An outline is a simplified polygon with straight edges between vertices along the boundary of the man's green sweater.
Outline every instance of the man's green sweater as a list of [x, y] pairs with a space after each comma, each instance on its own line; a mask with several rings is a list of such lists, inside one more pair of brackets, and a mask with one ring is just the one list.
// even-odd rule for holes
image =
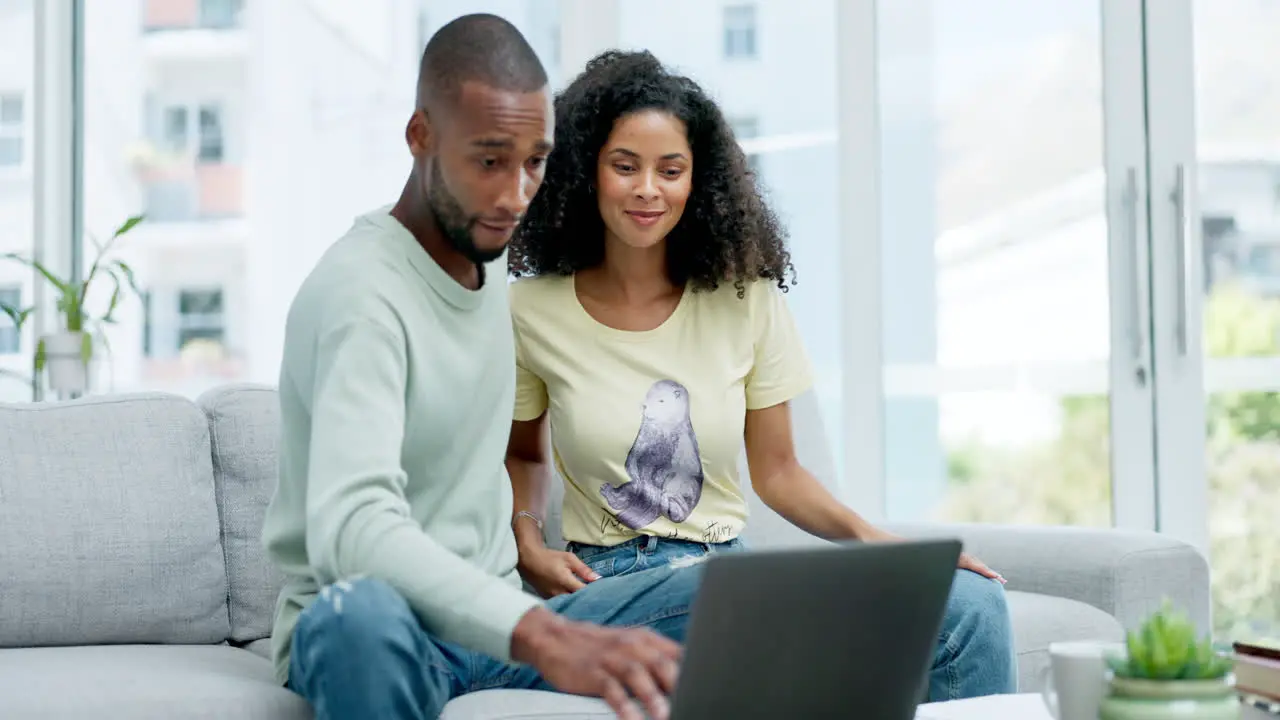
[[504, 258], [490, 265], [481, 290], [466, 290], [441, 269], [400, 223], [383, 210], [359, 217], [350, 231], [327, 251], [300, 288], [287, 318], [279, 392], [282, 426], [278, 488], [268, 508], [262, 537], [268, 553], [287, 578], [277, 603], [272, 644], [277, 677], [286, 682], [294, 622], [325, 584], [362, 575], [383, 579], [402, 594], [433, 636], [509, 660], [511, 632], [520, 618], [540, 601], [522, 590], [516, 567], [517, 552], [511, 527], [512, 491], [504, 464], [514, 398], [514, 357]]

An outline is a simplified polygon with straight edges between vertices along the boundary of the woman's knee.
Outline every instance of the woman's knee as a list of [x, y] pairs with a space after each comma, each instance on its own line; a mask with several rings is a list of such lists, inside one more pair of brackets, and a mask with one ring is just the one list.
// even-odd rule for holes
[[948, 601], [946, 616], [953, 632], [964, 629], [988, 636], [1002, 644], [1011, 643], [1012, 634], [1010, 612], [1003, 584], [964, 569], [957, 571]]

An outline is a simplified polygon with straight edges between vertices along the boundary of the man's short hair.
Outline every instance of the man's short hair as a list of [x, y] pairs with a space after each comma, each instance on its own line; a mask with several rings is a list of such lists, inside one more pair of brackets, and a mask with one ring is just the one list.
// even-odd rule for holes
[[423, 53], [418, 77], [418, 105], [425, 108], [431, 102], [455, 99], [463, 83], [470, 81], [479, 82], [496, 89], [514, 92], [532, 92], [547, 86], [548, 78], [539, 58], [519, 30], [507, 20], [493, 14], [475, 13], [459, 17], [442, 26], [429, 40]]

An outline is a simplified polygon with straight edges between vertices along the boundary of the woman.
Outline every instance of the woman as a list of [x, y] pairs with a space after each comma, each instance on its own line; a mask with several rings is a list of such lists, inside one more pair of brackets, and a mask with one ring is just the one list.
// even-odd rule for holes
[[[507, 462], [514, 490], [514, 522], [522, 577], [545, 596], [575, 591], [590, 582], [666, 563], [687, 563], [713, 552], [738, 550], [748, 511], [736, 469], [744, 438], [751, 481], [759, 498], [794, 525], [825, 539], [896, 540], [836, 500], [795, 458], [788, 402], [812, 385], [807, 358], [783, 295], [794, 279], [780, 223], [762, 199], [744, 156], [719, 108], [692, 80], [668, 72], [650, 53], [609, 51], [594, 59], [556, 101], [555, 148], [548, 159], [545, 179], [509, 248], [510, 270], [520, 278], [510, 288], [517, 357], [517, 397]], [[953, 588], [931, 685], [933, 700], [1013, 690], [1012, 635], [999, 575], [966, 553]], [[562, 526], [569, 552], [547, 549], [541, 531], [551, 473], [548, 444], [565, 483]]]

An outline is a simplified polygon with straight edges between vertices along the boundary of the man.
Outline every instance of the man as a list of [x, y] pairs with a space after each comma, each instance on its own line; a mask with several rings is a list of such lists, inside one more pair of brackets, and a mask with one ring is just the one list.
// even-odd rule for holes
[[279, 485], [264, 522], [264, 544], [288, 578], [278, 600], [272, 645], [279, 680], [311, 702], [318, 718], [436, 718], [450, 698], [481, 688], [548, 688], [605, 698], [622, 718], [667, 717], [666, 698], [677, 677], [685, 620], [696, 586], [696, 570], [661, 570], [597, 582], [578, 592], [543, 602], [521, 590], [513, 532], [511, 487], [503, 465], [514, 398], [514, 358], [503, 254], [514, 227], [540, 185], [553, 137], [551, 98], [544, 69], [518, 30], [497, 16], [478, 14], [456, 19], [433, 36], [423, 54], [417, 102], [405, 134], [414, 164], [396, 205], [364, 216], [326, 253], [302, 285], [288, 315], [280, 385], [282, 429]]

